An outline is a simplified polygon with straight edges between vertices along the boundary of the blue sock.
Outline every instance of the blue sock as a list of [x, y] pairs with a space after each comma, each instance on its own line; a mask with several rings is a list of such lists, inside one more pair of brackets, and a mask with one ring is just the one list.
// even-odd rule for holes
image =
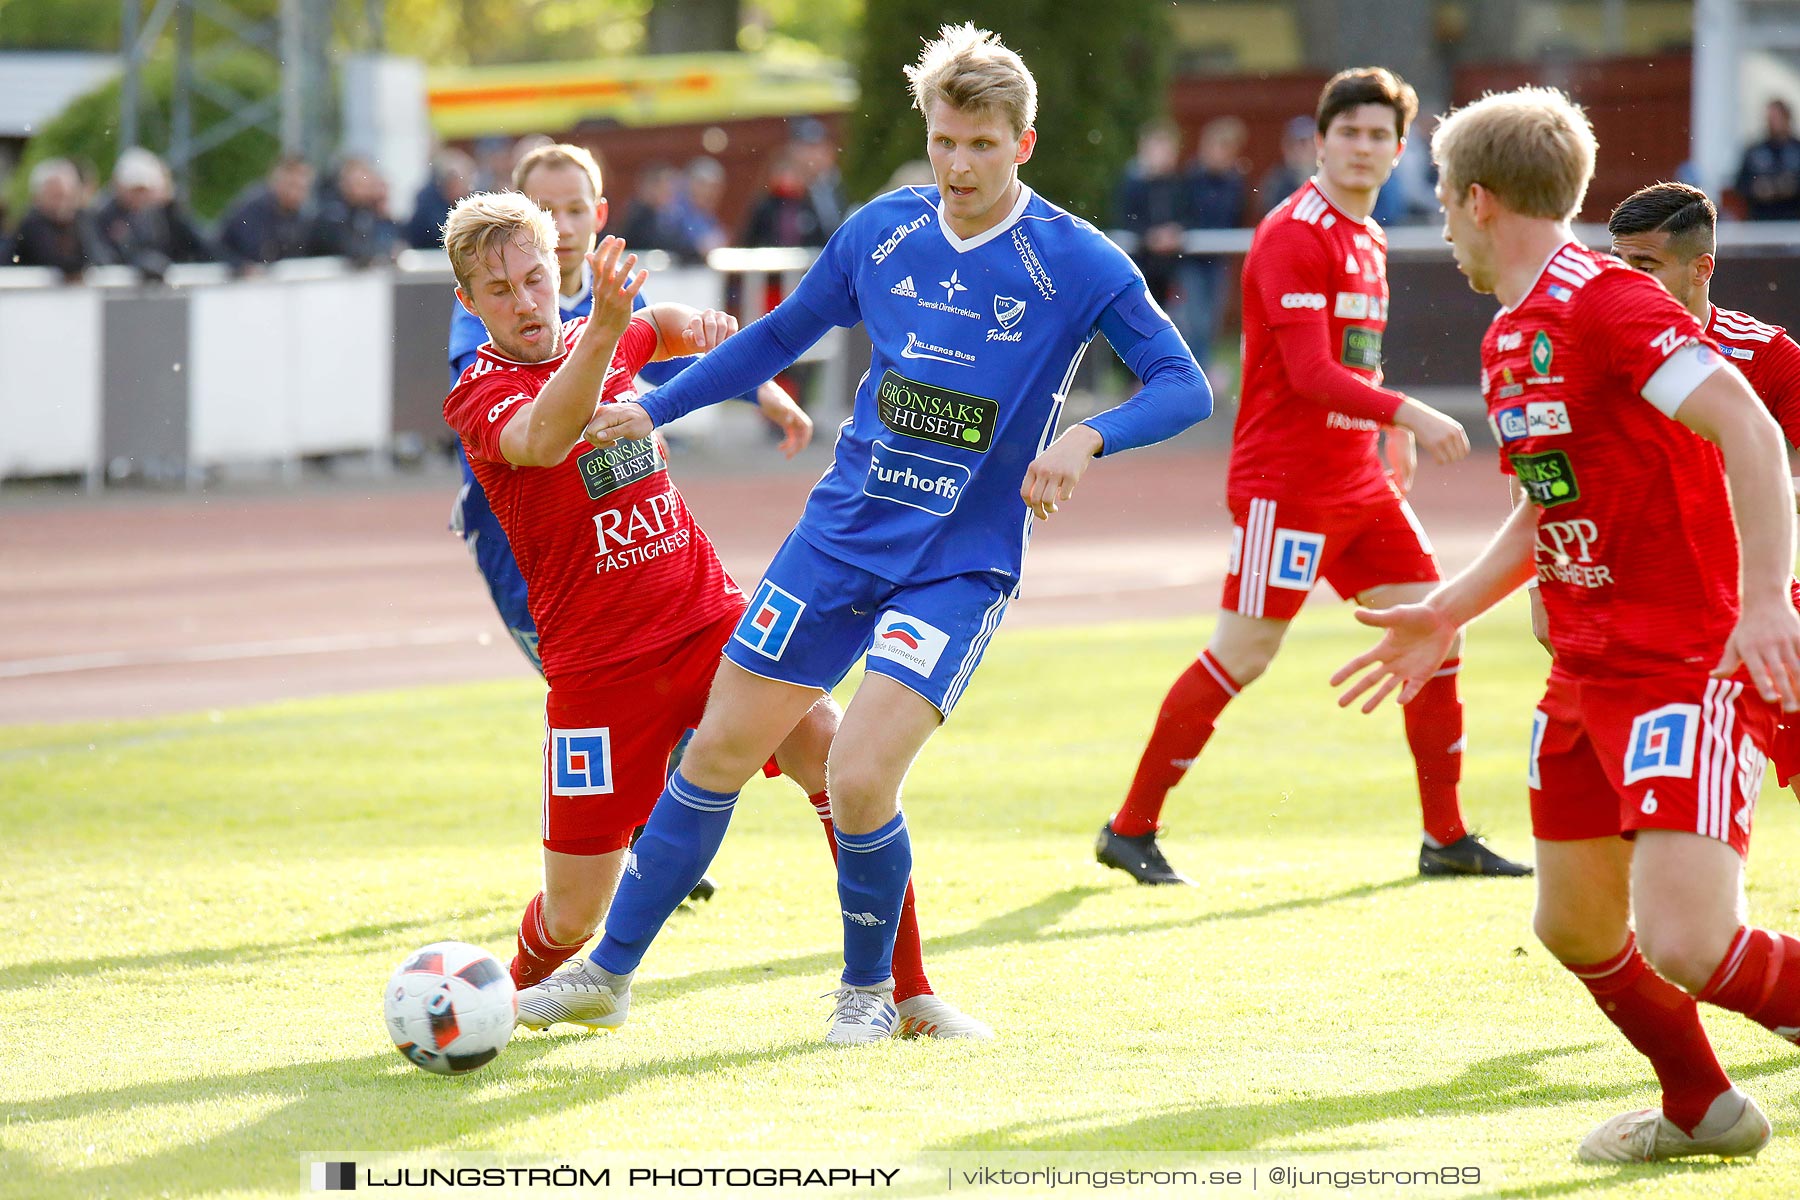
[[839, 848], [839, 896], [844, 919], [845, 969], [842, 978], [845, 985], [870, 986], [885, 982], [892, 974], [892, 958], [896, 929], [912, 867], [910, 843], [903, 812], [875, 831], [859, 835], [835, 834]]
[[636, 970], [645, 952], [670, 915], [688, 896], [714, 858], [728, 828], [737, 793], [716, 793], [697, 788], [676, 771], [670, 778], [649, 819], [626, 860], [626, 869], [605, 921], [605, 935], [589, 957], [599, 968], [623, 976]]

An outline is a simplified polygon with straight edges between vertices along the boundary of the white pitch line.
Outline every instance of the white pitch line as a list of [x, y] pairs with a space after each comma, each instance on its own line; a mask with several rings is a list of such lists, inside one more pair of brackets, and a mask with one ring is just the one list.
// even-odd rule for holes
[[99, 670], [325, 654], [402, 647], [439, 645], [480, 640], [481, 634], [466, 630], [414, 630], [384, 634], [339, 634], [303, 638], [209, 645], [153, 651], [118, 651], [5, 661], [0, 661], [0, 679], [40, 676]]

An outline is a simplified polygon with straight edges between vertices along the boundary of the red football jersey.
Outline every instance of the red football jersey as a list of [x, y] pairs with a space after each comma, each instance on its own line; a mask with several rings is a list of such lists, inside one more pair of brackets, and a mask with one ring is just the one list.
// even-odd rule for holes
[[[1657, 408], [1644, 391], [1673, 354], [1704, 338], [1699, 324], [1655, 279], [1572, 241], [1552, 255], [1523, 302], [1496, 315], [1482, 343], [1482, 391], [1500, 447], [1502, 471], [1516, 476], [1537, 510], [1536, 567], [1558, 669], [1578, 675], [1620, 677], [1677, 674], [1714, 667], [1739, 613], [1738, 545], [1720, 456], [1715, 447]], [[1661, 397], [1665, 376], [1650, 391]]]
[[[533, 400], [588, 327], [585, 317], [564, 324], [565, 354], [543, 363], [523, 364], [506, 359], [485, 343], [444, 403], [445, 420], [462, 438], [471, 467], [507, 536], [526, 583], [546, 676], [590, 669], [654, 651], [716, 621], [741, 605], [740, 593], [667, 474], [667, 459], [655, 436], [601, 450], [579, 441], [561, 464], [543, 469], [508, 464], [500, 449], [501, 433], [520, 403]], [[656, 349], [656, 332], [647, 320], [634, 317], [621, 337], [603, 388], [603, 402], [633, 399], [632, 378]]]
[[1376, 454], [1378, 432], [1398, 408], [1399, 399], [1371, 390], [1370, 399], [1384, 415], [1382, 420], [1337, 411], [1294, 390], [1275, 336], [1282, 326], [1310, 326], [1328, 347], [1329, 359], [1372, 383], [1379, 383], [1388, 304], [1385, 235], [1374, 221], [1347, 217], [1310, 181], [1267, 215], [1256, 229], [1242, 273], [1243, 330], [1242, 387], [1227, 481], [1228, 498], [1247, 501], [1251, 497], [1320, 505], [1355, 504], [1390, 493], [1385, 471]]
[[1781, 327], [1766, 324], [1739, 312], [1724, 309], [1713, 305], [1705, 331], [1742, 373], [1782, 427], [1789, 442], [1800, 447], [1800, 347]]

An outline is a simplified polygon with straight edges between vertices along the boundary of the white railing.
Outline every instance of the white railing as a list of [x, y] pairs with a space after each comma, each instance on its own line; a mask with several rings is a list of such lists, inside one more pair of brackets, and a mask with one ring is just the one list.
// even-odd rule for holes
[[[435, 418], [447, 376], [444, 341], [454, 300], [452, 275], [443, 253], [407, 251], [393, 266], [358, 270], [338, 259], [294, 260], [240, 278], [220, 264], [174, 265], [161, 286], [149, 286], [129, 267], [96, 268], [72, 285], [47, 268], [0, 268], [0, 478], [77, 475], [96, 488], [110, 476], [203, 479], [210, 469], [240, 464], [265, 464], [290, 473], [308, 456], [362, 453], [384, 464], [397, 442], [449, 436]], [[747, 322], [763, 312], [771, 279], [786, 293], [816, 255], [811, 251], [716, 251], [711, 266], [672, 267], [664, 254], [647, 254], [652, 297], [707, 308], [724, 307], [728, 289], [740, 299], [740, 318]], [[847, 395], [841, 336], [833, 334], [805, 356], [824, 365], [827, 386]], [[682, 422], [688, 435], [713, 431], [727, 418], [705, 410]], [[396, 329], [413, 329], [419, 345], [400, 346]]]

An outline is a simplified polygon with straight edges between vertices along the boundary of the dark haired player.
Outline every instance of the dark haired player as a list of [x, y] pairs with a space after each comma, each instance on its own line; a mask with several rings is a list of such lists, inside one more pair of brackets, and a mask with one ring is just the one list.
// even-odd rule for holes
[[[1737, 367], [1782, 428], [1790, 444], [1800, 445], [1800, 345], [1782, 328], [1712, 304], [1709, 287], [1716, 266], [1716, 209], [1703, 191], [1681, 182], [1660, 182], [1638, 190], [1613, 210], [1608, 223], [1613, 252], [1633, 267], [1655, 276], [1702, 325], [1707, 335]], [[1771, 755], [1779, 781], [1800, 795], [1800, 721], [1785, 713]], [[1533, 594], [1534, 632], [1541, 612], [1541, 599]], [[1795, 603], [1800, 608], [1800, 584], [1795, 587]]]
[[[1169, 792], [1194, 765], [1224, 707], [1266, 670], [1311, 589], [1323, 578], [1340, 594], [1376, 608], [1423, 599], [1441, 576], [1429, 542], [1406, 500], [1419, 445], [1433, 461], [1447, 465], [1469, 454], [1467, 434], [1453, 418], [1381, 384], [1382, 341], [1388, 304], [1385, 235], [1369, 214], [1402, 152], [1418, 104], [1413, 89], [1385, 68], [1344, 70], [1325, 85], [1317, 110], [1318, 174], [1269, 213], [1257, 228], [1243, 271], [1243, 387], [1227, 483], [1234, 538], [1217, 626], [1208, 647], [1169, 690], [1122, 807], [1100, 831], [1095, 856], [1146, 884], [1185, 884], [1157, 846], [1158, 821]], [[1495, 853], [1465, 827], [1458, 796], [1464, 736], [1457, 682], [1460, 642], [1417, 700], [1403, 710], [1407, 739], [1415, 760], [1424, 825], [1418, 867], [1422, 875], [1529, 875], [1532, 871]], [[1384, 471], [1377, 443], [1385, 429], [1391, 471]]]

